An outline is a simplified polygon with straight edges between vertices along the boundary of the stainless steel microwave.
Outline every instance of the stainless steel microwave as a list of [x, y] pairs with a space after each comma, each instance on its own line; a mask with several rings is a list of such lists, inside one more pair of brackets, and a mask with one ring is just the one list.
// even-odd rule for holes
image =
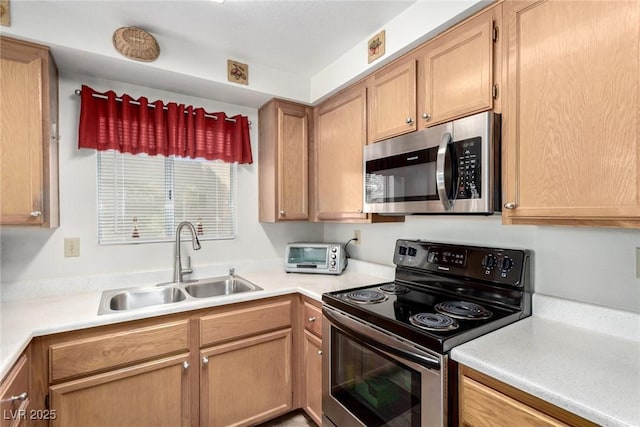
[[490, 214], [501, 209], [501, 165], [500, 146], [501, 124], [500, 115], [490, 112], [484, 112], [369, 145], [364, 147], [364, 211], [368, 213], [393, 214]]
[[341, 274], [346, 267], [347, 263], [346, 253], [344, 244], [336, 243], [289, 243], [286, 248], [285, 259], [285, 272], [291, 272], [329, 274]]

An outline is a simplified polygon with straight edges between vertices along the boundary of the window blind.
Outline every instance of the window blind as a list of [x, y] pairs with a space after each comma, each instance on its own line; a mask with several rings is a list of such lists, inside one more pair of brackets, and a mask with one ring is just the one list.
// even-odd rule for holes
[[140, 154], [134, 155], [110, 150], [98, 152], [98, 239], [100, 244], [117, 244], [170, 241], [175, 239], [175, 230], [180, 221], [190, 221], [195, 227], [201, 240], [234, 239], [236, 230], [236, 164], [219, 161], [210, 161], [146, 155]]

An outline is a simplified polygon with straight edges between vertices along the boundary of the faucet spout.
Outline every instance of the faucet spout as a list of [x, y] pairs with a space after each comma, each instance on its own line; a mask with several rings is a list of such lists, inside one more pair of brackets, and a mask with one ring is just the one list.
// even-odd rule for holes
[[173, 283], [179, 283], [184, 282], [184, 275], [192, 273], [192, 269], [182, 269], [181, 252], [181, 234], [182, 228], [186, 226], [189, 230], [191, 234], [193, 250], [197, 250], [201, 249], [201, 245], [197, 237], [197, 234], [194, 225], [186, 220], [178, 224], [176, 231], [175, 249], [175, 259], [173, 277]]

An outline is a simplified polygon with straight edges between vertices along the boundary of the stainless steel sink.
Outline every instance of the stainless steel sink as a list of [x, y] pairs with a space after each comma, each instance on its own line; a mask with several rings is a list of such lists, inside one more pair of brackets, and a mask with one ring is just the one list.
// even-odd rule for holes
[[103, 291], [98, 312], [99, 315], [126, 311], [181, 302], [190, 300], [225, 296], [240, 293], [262, 290], [262, 288], [238, 276], [231, 275], [179, 283], [172, 283], [146, 288], [132, 288]]
[[259, 290], [263, 289], [244, 279], [237, 276], [224, 276], [210, 279], [199, 280], [193, 283], [186, 284], [184, 287], [185, 291], [191, 296], [195, 298], [206, 298]]
[[153, 306], [162, 305], [183, 301], [187, 298], [184, 292], [180, 289], [176, 287], [155, 287], [153, 288], [136, 289], [113, 291], [106, 291], [107, 295], [103, 295], [103, 300], [100, 308], [105, 309], [104, 312], [119, 311], [124, 311]]

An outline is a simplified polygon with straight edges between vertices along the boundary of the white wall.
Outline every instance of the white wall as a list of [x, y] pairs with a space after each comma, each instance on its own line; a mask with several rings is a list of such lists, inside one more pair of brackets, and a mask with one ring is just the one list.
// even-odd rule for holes
[[447, 28], [469, 16], [487, 5], [491, 1], [483, 0], [418, 0], [417, 2], [395, 17], [378, 30], [371, 34], [371, 37], [383, 29], [385, 30], [385, 54], [381, 59], [368, 64], [367, 46], [369, 38], [360, 42], [323, 70], [311, 78], [310, 99], [314, 103], [330, 95], [345, 86], [347, 82], [353, 82], [437, 35]]
[[[233, 105], [109, 81], [74, 75], [61, 75], [59, 84], [60, 97], [60, 186], [61, 224], [58, 229], [50, 230], [2, 227], [0, 231], [1, 247], [1, 291], [14, 295], [16, 287], [29, 286], [38, 281], [65, 278], [85, 278], [91, 276], [111, 275], [115, 276], [129, 273], [162, 270], [167, 270], [166, 280], [171, 279], [173, 243], [103, 246], [97, 245], [96, 176], [96, 155], [93, 150], [77, 150], [77, 131], [80, 100], [73, 92], [84, 83], [99, 91], [113, 89], [119, 94], [125, 92], [135, 97], [146, 96], [151, 100], [175, 101], [203, 107], [208, 111], [224, 111], [229, 115], [244, 114], [252, 121], [251, 135], [254, 164], [238, 166], [238, 234], [236, 240], [202, 241], [202, 250], [191, 253], [194, 270], [207, 264], [226, 263], [230, 265], [248, 261], [269, 260], [283, 256], [285, 243], [296, 240], [317, 240], [322, 238], [322, 225], [302, 223], [262, 224], [258, 222], [258, 189], [257, 162], [258, 118], [256, 109]], [[64, 258], [64, 237], [80, 237], [81, 256], [77, 258]]]
[[529, 249], [534, 251], [534, 282], [535, 292], [640, 313], [640, 280], [636, 278], [635, 248], [640, 246], [640, 230], [542, 226], [506, 226], [501, 224], [499, 214], [488, 217], [409, 216], [404, 223], [351, 225], [341, 224], [325, 224], [324, 241], [346, 242], [357, 228], [361, 231], [362, 241], [360, 246], [349, 245], [349, 251], [353, 258], [391, 265], [396, 238], [406, 238], [430, 241]]

